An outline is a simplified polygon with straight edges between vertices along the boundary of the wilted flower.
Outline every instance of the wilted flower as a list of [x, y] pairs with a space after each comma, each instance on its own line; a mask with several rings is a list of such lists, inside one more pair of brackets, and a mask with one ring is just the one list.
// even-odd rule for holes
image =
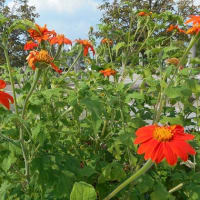
[[107, 44], [112, 45], [113, 43], [111, 39], [105, 38], [101, 40], [102, 45], [103, 44]]
[[183, 127], [179, 125], [167, 126], [149, 125], [138, 129], [136, 132], [136, 138], [134, 142], [134, 144], [140, 144], [140, 145], [137, 152], [139, 154], [145, 154], [144, 158], [146, 160], [150, 159], [155, 162], [159, 163], [165, 158], [169, 165], [174, 165], [177, 163], [177, 159], [178, 157], [182, 159], [183, 161], [187, 161], [188, 159], [188, 154], [195, 155], [196, 153], [194, 149], [185, 141], [189, 140], [193, 140], [194, 136], [190, 134], [185, 133]]
[[31, 51], [27, 58], [26, 58], [30, 67], [34, 70], [36, 69], [36, 63], [40, 63], [42, 62], [48, 64], [50, 64], [53, 69], [60, 74], [61, 72], [62, 74], [62, 70], [61, 70], [53, 63], [53, 59], [48, 53], [46, 50], [43, 50], [39, 51]]
[[[13, 97], [9, 94], [2, 91], [0, 91], [0, 104], [4, 105], [9, 111], [10, 107], [10, 103], [12, 103], [13, 105], [14, 101]], [[6, 86], [6, 82], [4, 80], [0, 80], [0, 89], [4, 89]]]
[[[179, 60], [178, 58], [169, 58], [165, 60], [166, 65], [167, 64], [171, 64], [177, 66], [178, 66], [180, 61]], [[181, 70], [184, 68], [182, 65], [178, 68]]]

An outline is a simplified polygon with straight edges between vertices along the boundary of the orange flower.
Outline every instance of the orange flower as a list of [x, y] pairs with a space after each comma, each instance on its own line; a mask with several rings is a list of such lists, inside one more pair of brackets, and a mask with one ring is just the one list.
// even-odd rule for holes
[[85, 56], [89, 55], [88, 54], [89, 47], [90, 49], [93, 53], [93, 57], [95, 54], [95, 52], [93, 47], [91, 43], [89, 42], [91, 41], [85, 40], [76, 40], [76, 42], [83, 45], [84, 49], [83, 55]]
[[189, 140], [193, 140], [194, 136], [190, 134], [184, 133], [184, 129], [183, 127], [179, 125], [167, 126], [150, 125], [138, 129], [136, 132], [136, 136], [137, 136], [134, 142], [134, 144], [140, 144], [140, 145], [137, 152], [139, 154], [145, 154], [144, 158], [146, 160], [150, 159], [155, 162], [160, 163], [165, 157], [169, 165], [175, 165], [177, 162], [177, 158], [180, 157], [183, 161], [187, 161], [188, 159], [188, 154], [195, 155], [196, 153], [194, 149], [185, 141]]
[[[180, 61], [179, 60], [178, 58], [169, 58], [165, 60], [166, 64], [172, 64], [176, 66], [178, 66]], [[181, 65], [179, 68], [181, 70], [185, 68]]]
[[[0, 104], [4, 105], [9, 111], [10, 107], [10, 103], [12, 103], [13, 105], [14, 101], [13, 97], [9, 94], [2, 91], [0, 91]], [[0, 80], [0, 89], [4, 89], [6, 86], [6, 82], [2, 80]]]
[[42, 51], [37, 52], [39, 51], [31, 51], [27, 58], [26, 58], [28, 63], [30, 67], [34, 70], [36, 69], [36, 63], [41, 62], [43, 62], [47, 64], [50, 64], [53, 69], [60, 74], [61, 72], [62, 74], [62, 70], [61, 70], [53, 63], [53, 59], [48, 53], [46, 50], [40, 50]]
[[104, 77], [112, 75], [115, 75], [116, 73], [116, 71], [110, 68], [107, 69], [98, 71], [100, 72], [100, 73], [104, 75]]
[[50, 39], [50, 43], [51, 45], [56, 44], [56, 43], [60, 45], [65, 44], [73, 45], [72, 44], [71, 39], [70, 41], [67, 37], [66, 39], [63, 34], [59, 34], [55, 36], [54, 36]]
[[33, 48], [38, 46], [38, 44], [32, 41], [28, 41], [24, 46], [24, 50], [28, 50], [33, 49]]
[[170, 59], [166, 59], [165, 62], [168, 64], [172, 64], [177, 66], [179, 63], [179, 59], [177, 58], [168, 58]]
[[53, 29], [53, 31], [49, 31], [46, 27], [46, 23], [44, 26], [45, 27], [41, 27], [37, 24], [35, 24], [36, 28], [37, 29], [29, 29], [28, 31], [30, 35], [33, 39], [38, 41], [39, 44], [42, 40], [46, 40], [45, 41], [51, 38], [51, 37], [56, 35], [56, 33]]
[[200, 31], [200, 24], [196, 24], [194, 25], [190, 28], [188, 29], [186, 33], [189, 34], [198, 34]]
[[148, 12], [142, 12], [144, 11], [140, 12], [139, 11], [138, 16], [149, 16], [153, 13], [152, 12], [146, 13]]
[[167, 32], [172, 32], [170, 31], [176, 30], [180, 33], [186, 33], [186, 32], [178, 27], [178, 25], [173, 25], [171, 24], [169, 28], [168, 27]]
[[101, 40], [102, 45], [103, 44], [107, 44], [112, 45], [113, 44], [112, 40], [108, 39], [109, 38], [105, 38]]
[[192, 22], [194, 24], [192, 25], [199, 24], [200, 24], [200, 16], [196, 16], [192, 15], [191, 14], [190, 19], [189, 19], [184, 23], [187, 24]]

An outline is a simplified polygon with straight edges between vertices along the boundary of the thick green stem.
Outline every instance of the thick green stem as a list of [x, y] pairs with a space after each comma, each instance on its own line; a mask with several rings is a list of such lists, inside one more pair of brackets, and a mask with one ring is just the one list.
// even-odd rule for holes
[[180, 184], [176, 186], [168, 191], [170, 193], [172, 193], [178, 190], [183, 187], [184, 183], [180, 183]]
[[149, 171], [148, 170], [153, 164], [154, 163], [150, 160], [149, 159], [141, 169], [140, 169], [134, 174], [126, 180], [120, 185], [112, 192], [105, 198], [103, 199], [105, 200], [109, 200], [113, 197], [124, 188], [129, 184], [145, 173], [147, 172], [145, 171]]
[[58, 117], [54, 123], [58, 121], [61, 117], [70, 112], [74, 109], [73, 106], [71, 106], [66, 110]]
[[42, 70], [43, 69], [39, 69], [37, 68], [35, 72], [35, 74], [34, 81], [30, 90], [25, 100], [22, 112], [22, 119], [24, 119], [26, 109], [28, 101], [32, 94], [36, 86], [41, 74]]
[[74, 66], [78, 61], [80, 58], [82, 54], [82, 51], [84, 50], [80, 49], [79, 53], [76, 58], [72, 64], [69, 68], [67, 72], [65, 73], [63, 77], [66, 77], [69, 72]]
[[15, 111], [18, 116], [18, 110], [17, 101], [15, 89], [14, 82], [12, 75], [10, 61], [8, 54], [8, 52], [7, 47], [4, 47], [4, 54], [6, 59], [7, 67], [9, 74], [9, 76], [11, 84], [12, 90], [14, 101]]
[[[19, 140], [21, 145], [22, 152], [25, 164], [25, 175], [27, 179], [28, 184], [29, 183], [30, 177], [30, 171], [29, 166], [28, 153], [25, 143], [24, 138], [24, 134], [22, 126], [20, 129], [20, 136]], [[28, 101], [31, 96], [33, 92], [36, 87], [38, 81], [41, 74], [41, 72], [42, 70], [37, 68], [35, 74], [34, 81], [30, 90], [25, 100], [22, 112], [22, 119], [24, 119], [25, 115], [26, 108], [28, 103]]]

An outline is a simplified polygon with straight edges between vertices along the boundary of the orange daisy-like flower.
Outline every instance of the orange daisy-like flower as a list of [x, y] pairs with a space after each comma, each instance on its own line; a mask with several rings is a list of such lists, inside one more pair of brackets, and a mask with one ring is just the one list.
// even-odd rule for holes
[[[14, 101], [13, 97], [9, 94], [2, 91], [0, 91], [0, 104], [4, 105], [9, 111], [10, 107], [10, 103], [12, 103], [13, 105]], [[0, 89], [4, 89], [6, 86], [6, 82], [2, 80], [0, 80]]]
[[67, 44], [72, 45], [71, 39], [70, 41], [67, 37], [66, 39], [63, 34], [59, 34], [55, 36], [54, 36], [50, 39], [50, 43], [51, 45], [56, 44], [62, 45], [63, 44]]
[[[171, 64], [177, 66], [179, 65], [180, 60], [177, 58], [169, 58], [165, 60], [166, 65], [167, 64]], [[181, 65], [179, 68], [181, 70], [185, 68]]]
[[37, 24], [35, 24], [36, 28], [37, 29], [29, 29], [28, 31], [30, 35], [33, 39], [38, 41], [39, 44], [42, 40], [46, 40], [45, 41], [50, 39], [51, 37], [56, 35], [56, 33], [53, 29], [53, 31], [49, 31], [46, 27], [46, 23], [44, 26], [45, 27], [41, 27]]
[[101, 40], [102, 45], [103, 44], [107, 44], [112, 45], [113, 44], [112, 40], [108, 39], [109, 38], [105, 38]]
[[178, 27], [178, 25], [173, 25], [171, 24], [167, 30], [167, 32], [172, 32], [170, 31], [176, 30], [180, 33], [185, 33], [187, 32], [183, 30]]
[[27, 58], [26, 58], [28, 63], [30, 67], [34, 70], [36, 69], [36, 63], [43, 62], [47, 64], [50, 64], [53, 69], [60, 74], [61, 72], [62, 74], [62, 70], [61, 70], [53, 63], [53, 59], [48, 53], [46, 50], [43, 50], [39, 51], [31, 51]]
[[143, 12], [139, 12], [138, 15], [139, 16], [149, 16], [153, 13], [152, 12], [146, 13], [148, 12], [141, 11]]
[[187, 24], [192, 22], [194, 24], [200, 24], [200, 16], [196, 16], [192, 15], [191, 14], [190, 19], [189, 19], [184, 23]]
[[32, 41], [28, 41], [24, 46], [24, 50], [30, 50], [38, 46], [38, 44]]
[[77, 43], [82, 44], [84, 48], [83, 55], [86, 56], [88, 55], [89, 47], [90, 49], [93, 53], [93, 57], [95, 55], [95, 51], [91, 43], [89, 42], [91, 41], [85, 40], [76, 40]]
[[200, 31], [200, 24], [196, 24], [194, 25], [190, 28], [188, 29], [186, 33], [189, 34], [198, 34]]
[[110, 68], [107, 69], [98, 71], [100, 72], [100, 73], [104, 75], [104, 77], [114, 75], [116, 74], [116, 71]]
[[145, 154], [144, 158], [146, 160], [150, 159], [155, 162], [159, 163], [165, 158], [169, 165], [175, 165], [177, 162], [177, 158], [180, 157], [183, 161], [187, 161], [188, 159], [188, 154], [194, 155], [196, 154], [195, 150], [185, 141], [194, 139], [194, 136], [190, 134], [184, 133], [184, 129], [183, 127], [179, 125], [167, 126], [150, 125], [138, 129], [136, 132], [136, 136], [137, 136], [134, 142], [134, 144], [140, 144], [140, 145], [137, 152], [139, 154]]

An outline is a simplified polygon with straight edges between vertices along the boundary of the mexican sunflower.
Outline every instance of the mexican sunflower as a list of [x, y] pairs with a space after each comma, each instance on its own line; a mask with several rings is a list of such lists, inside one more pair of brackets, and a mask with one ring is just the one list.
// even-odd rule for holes
[[200, 31], [200, 16], [196, 16], [192, 15], [191, 14], [190, 19], [188, 19], [185, 23], [185, 24], [192, 23], [193, 23], [193, 26], [192, 27], [188, 29], [186, 33], [189, 34], [196, 34], [194, 33], [198, 34]]
[[100, 73], [104, 75], [104, 77], [112, 75], [115, 75], [116, 73], [116, 71], [110, 68], [107, 69], [98, 71], [100, 72]]
[[30, 50], [38, 46], [38, 44], [32, 41], [28, 41], [24, 46], [24, 50]]
[[184, 23], [187, 24], [192, 22], [194, 26], [194, 24], [200, 24], [200, 16], [196, 16], [192, 15], [191, 14], [190, 19], [189, 19]]
[[37, 29], [29, 29], [28, 31], [30, 35], [31, 38], [37, 41], [38, 41], [39, 44], [42, 40], [46, 40], [45, 41], [50, 39], [51, 37], [56, 35], [56, 33], [53, 29], [53, 31], [49, 31], [46, 26], [46, 25], [45, 23], [44, 27], [42, 27], [37, 24], [35, 24], [36, 28]]
[[179, 28], [178, 25], [173, 25], [171, 24], [167, 30], [167, 32], [172, 32], [170, 31], [176, 30], [180, 33], [186, 33], [186, 31]]
[[72, 45], [71, 39], [70, 41], [68, 38], [64, 37], [64, 35], [63, 34], [59, 34], [55, 36], [54, 36], [50, 39], [50, 43], [51, 45], [56, 44], [62, 45], [63, 44], [67, 44]]
[[143, 12], [139, 12], [138, 15], [139, 16], [149, 16], [153, 13], [152, 12], [146, 13], [148, 12], [141, 11]]
[[[180, 62], [181, 61], [177, 58], [173, 57], [174, 58], [169, 58], [165, 60], [166, 65], [167, 64], [171, 64], [175, 66], [178, 66]], [[178, 68], [181, 70], [184, 68], [182, 65]]]
[[85, 56], [89, 55], [88, 54], [89, 48], [93, 53], [93, 57], [95, 55], [95, 51], [90, 41], [86, 40], [76, 40], [77, 43], [82, 44], [84, 49], [83, 54]]
[[50, 64], [53, 69], [60, 74], [62, 73], [62, 69], [61, 71], [53, 62], [53, 59], [48, 53], [46, 50], [43, 50], [39, 51], [31, 51], [27, 58], [26, 58], [28, 63], [30, 67], [34, 70], [36, 69], [36, 64], [39, 63], [44, 62], [42, 63]]
[[[0, 91], [0, 104], [4, 105], [9, 111], [10, 107], [10, 103], [12, 103], [13, 105], [14, 101], [13, 97], [9, 94], [2, 91]], [[4, 89], [6, 86], [6, 82], [2, 80], [0, 80], [0, 89]]]
[[191, 140], [195, 137], [193, 135], [185, 133], [183, 127], [179, 125], [167, 126], [149, 125], [138, 129], [136, 132], [136, 136], [137, 136], [134, 142], [134, 144], [140, 144], [140, 145], [137, 152], [139, 154], [145, 154], [144, 158], [146, 160], [150, 159], [155, 162], [159, 163], [165, 158], [169, 165], [174, 165], [177, 163], [177, 159], [178, 157], [182, 159], [183, 161], [187, 161], [188, 159], [188, 154], [195, 155], [196, 153], [194, 149], [187, 143], [187, 140]]
[[108, 39], [109, 38], [105, 38], [101, 40], [102, 45], [103, 44], [107, 44], [112, 45], [113, 44], [112, 40]]

